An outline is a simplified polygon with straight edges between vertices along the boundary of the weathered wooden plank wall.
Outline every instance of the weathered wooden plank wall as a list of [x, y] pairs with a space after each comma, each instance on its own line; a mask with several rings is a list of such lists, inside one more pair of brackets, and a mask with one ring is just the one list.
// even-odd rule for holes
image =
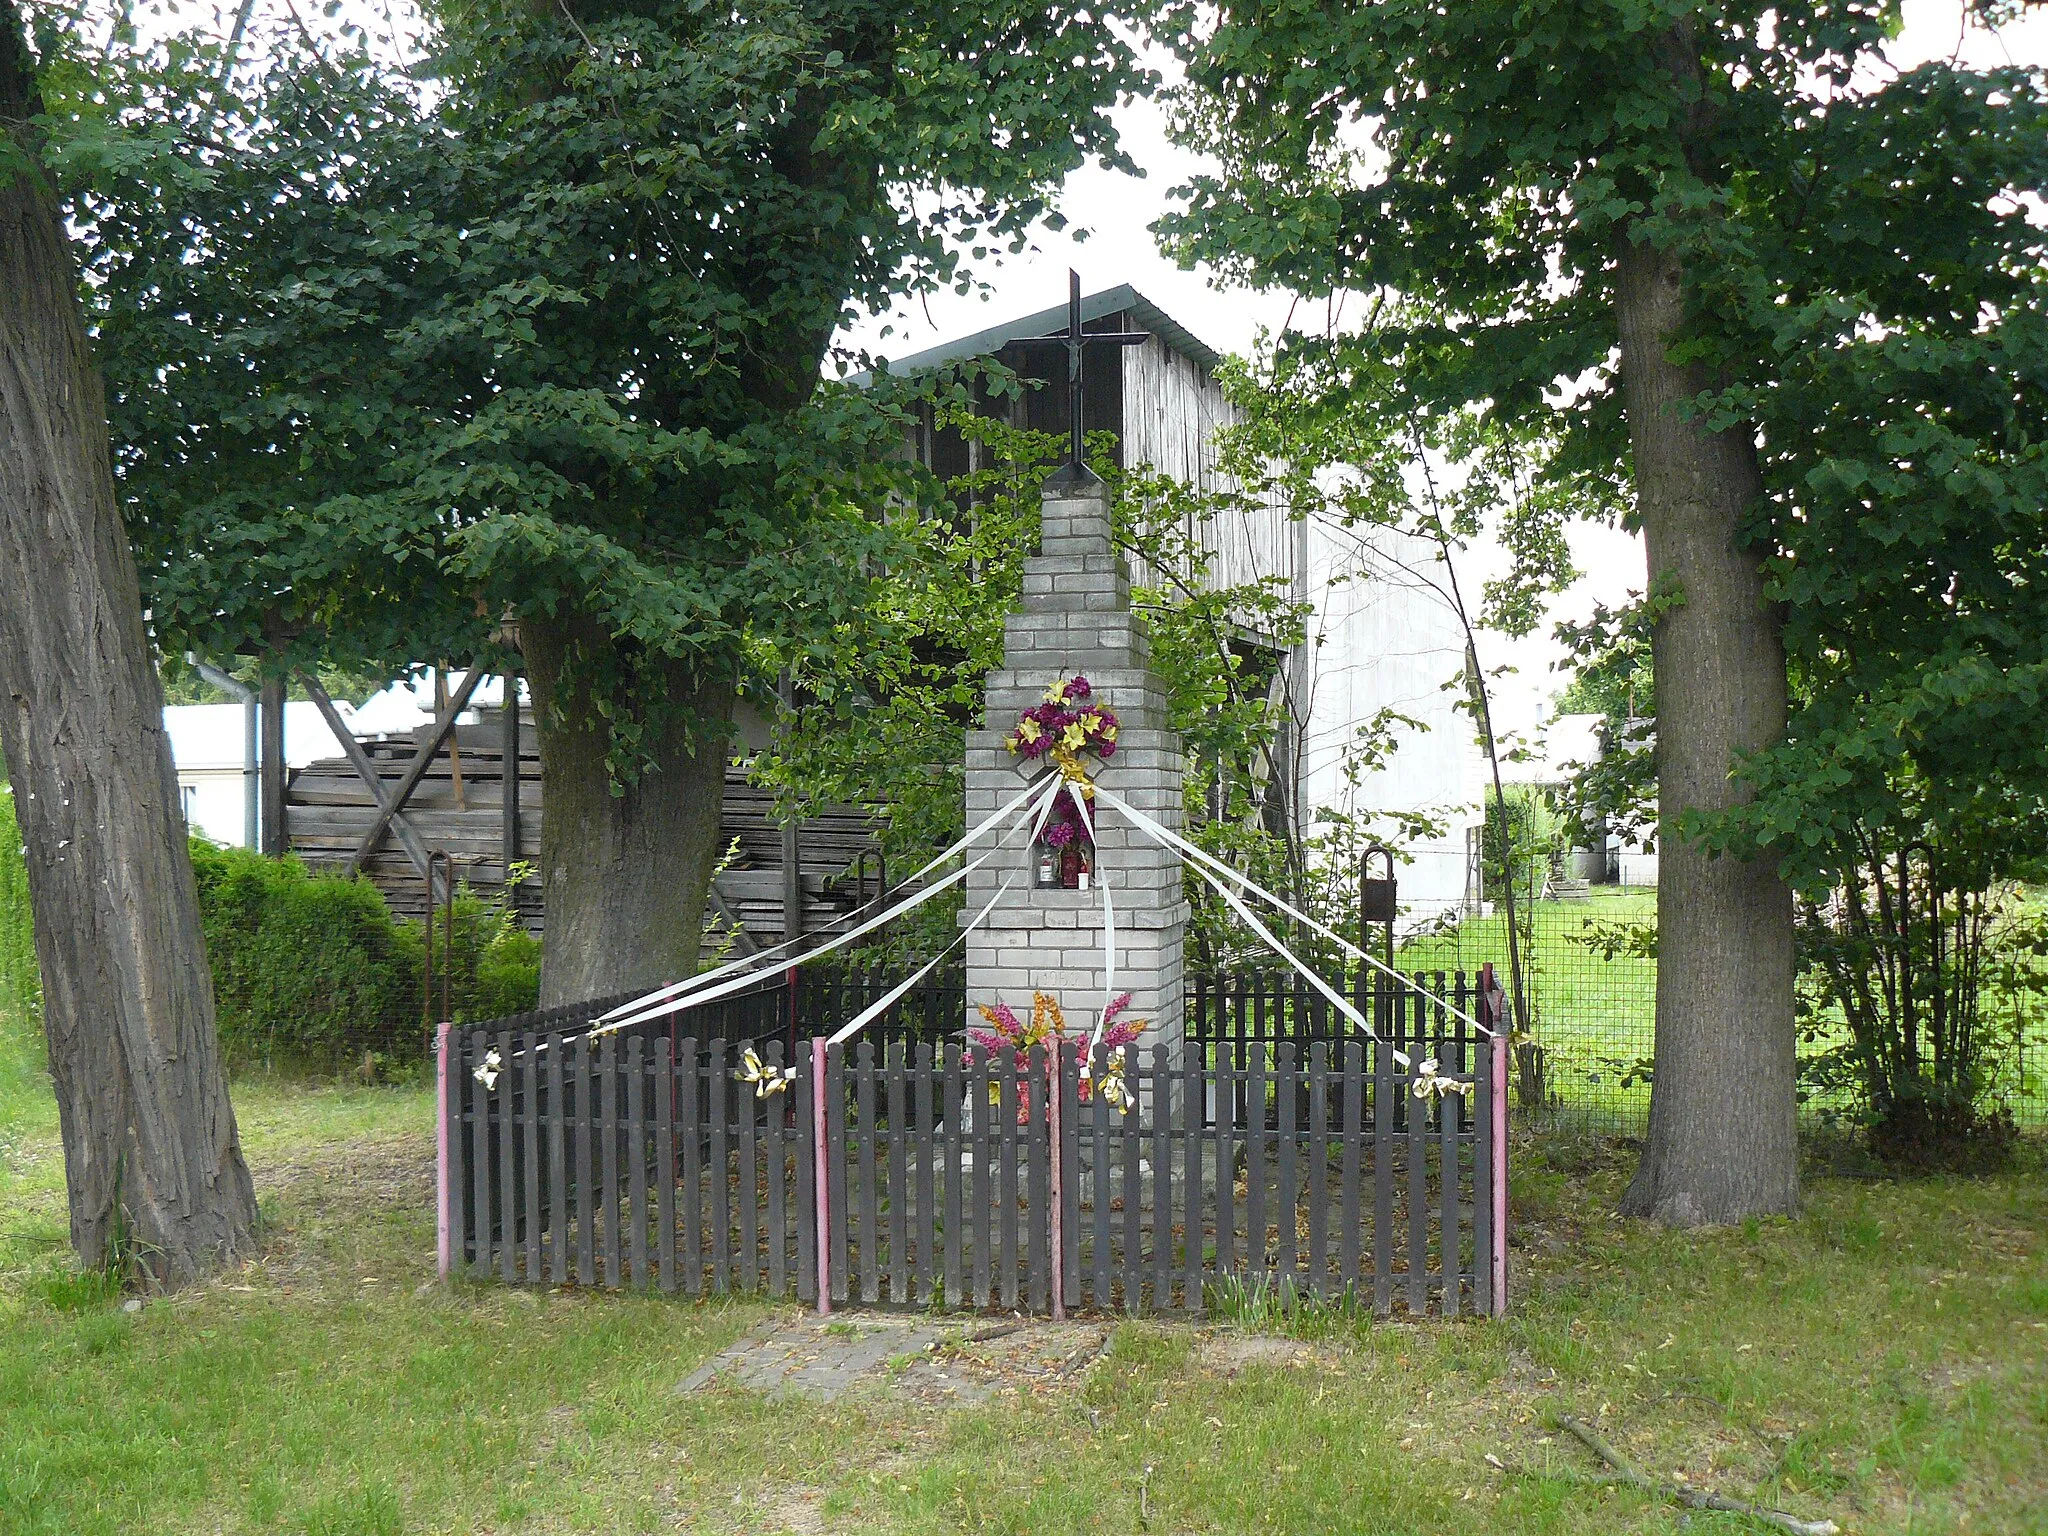
[[[497, 893], [505, 879], [505, 732], [497, 710], [483, 710], [477, 725], [456, 727], [453, 753], [437, 753], [403, 810], [426, 846], [452, 854], [460, 877], [484, 894]], [[727, 772], [722, 836], [739, 842], [737, 855], [718, 881], [718, 892], [732, 916], [762, 942], [780, 942], [783, 927], [782, 840], [768, 792], [748, 782], [744, 768]], [[340, 868], [352, 854], [378, 814], [369, 788], [344, 756], [313, 762], [292, 775], [286, 794], [291, 849], [313, 868]], [[858, 906], [863, 892], [848, 872], [863, 852], [875, 848], [872, 810], [836, 806], [798, 828], [808, 932], [816, 930]], [[537, 737], [527, 710], [518, 737], [517, 843], [529, 860], [539, 852], [544, 811]], [[394, 838], [388, 836], [362, 866], [396, 912], [417, 919], [425, 909], [425, 883]], [[411, 735], [364, 742], [364, 748], [387, 791], [404, 777], [426, 728]], [[520, 910], [534, 931], [540, 931], [538, 889], [530, 887], [521, 894]], [[871, 875], [865, 895], [877, 893]]]

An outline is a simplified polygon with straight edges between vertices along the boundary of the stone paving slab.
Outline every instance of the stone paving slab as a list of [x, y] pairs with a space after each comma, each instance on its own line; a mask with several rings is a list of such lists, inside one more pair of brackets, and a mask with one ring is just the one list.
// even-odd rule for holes
[[1000, 1393], [1037, 1392], [1058, 1388], [1076, 1377], [1105, 1347], [1109, 1329], [1102, 1323], [1019, 1322], [1008, 1326], [998, 1317], [941, 1324], [927, 1317], [863, 1313], [833, 1318], [805, 1317], [768, 1324], [726, 1349], [685, 1378], [676, 1390], [687, 1393], [722, 1384], [827, 1403], [864, 1388], [888, 1389], [916, 1403], [935, 1407], [984, 1402]]
[[921, 1357], [942, 1338], [943, 1329], [925, 1319], [870, 1314], [850, 1319], [817, 1318], [774, 1325], [732, 1345], [690, 1375], [679, 1386], [680, 1393], [698, 1390], [717, 1382], [745, 1387], [768, 1394], [789, 1393], [829, 1403], [870, 1378], [879, 1378], [889, 1361], [906, 1356]]

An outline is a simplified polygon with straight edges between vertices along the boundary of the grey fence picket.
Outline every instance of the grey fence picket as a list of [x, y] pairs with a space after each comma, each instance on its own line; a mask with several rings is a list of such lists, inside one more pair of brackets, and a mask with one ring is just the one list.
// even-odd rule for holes
[[1281, 1040], [1275, 1048], [1275, 1092], [1278, 1127], [1276, 1135], [1279, 1186], [1275, 1209], [1278, 1223], [1278, 1278], [1275, 1285], [1280, 1295], [1298, 1294], [1300, 1283], [1298, 1229], [1298, 1065], [1292, 1040]]
[[1202, 1311], [1205, 1240], [1202, 1166], [1205, 1084], [1199, 1049], [1182, 1048], [1182, 1115], [1179, 1128], [1183, 1173], [1183, 1309], [1191, 1314]]
[[496, 1038], [499, 1066], [491, 1093], [495, 1117], [497, 1152], [497, 1195], [496, 1253], [502, 1279], [508, 1283], [516, 1282], [518, 1258], [517, 1216], [518, 1202], [518, 1171], [516, 1153], [516, 1088], [518, 1073], [512, 1033], [502, 1030]]
[[602, 1040], [599, 1069], [595, 1084], [600, 1115], [603, 1282], [608, 1288], [620, 1288], [623, 1282], [621, 1255], [621, 1216], [622, 1194], [620, 1161], [621, 1143], [620, 1098], [621, 1076], [617, 1036], [608, 1035]]
[[653, 1174], [656, 1184], [657, 1232], [655, 1258], [658, 1288], [665, 1294], [672, 1294], [677, 1290], [676, 1159], [674, 1132], [675, 1080], [672, 1040], [666, 1035], [656, 1037], [653, 1085], [655, 1117], [655, 1149]]
[[1215, 1267], [1220, 1275], [1234, 1275], [1236, 1266], [1235, 1223], [1235, 1155], [1233, 1131], [1237, 1118], [1233, 1108], [1237, 1103], [1238, 1074], [1232, 1064], [1231, 1054], [1226, 1047], [1216, 1051], [1214, 1102], [1217, 1106], [1214, 1128], [1215, 1152]]
[[999, 1139], [998, 1279], [1001, 1304], [1006, 1310], [1016, 1310], [1019, 1297], [1018, 1209], [1020, 1197], [1020, 1150], [1018, 1136], [1018, 1105], [1019, 1075], [1013, 1056], [1006, 1051], [995, 1065], [1000, 1097], [995, 1128]]
[[1492, 1285], [1493, 1217], [1493, 1125], [1491, 1093], [1494, 1051], [1506, 1048], [1490, 1036], [1482, 1035], [1476, 1043], [1474, 1066], [1476, 1076], [1473, 1199], [1473, 1308], [1480, 1317], [1490, 1316], [1493, 1309]]
[[1372, 1043], [1374, 1184], [1373, 1267], [1374, 1312], [1383, 1316], [1390, 1313], [1392, 1304], [1393, 1218], [1393, 1136], [1396, 1113], [1395, 1100], [1394, 1047], [1384, 1034], [1392, 1025], [1387, 1010], [1379, 1010], [1382, 1037]]
[[627, 1093], [628, 1211], [628, 1256], [632, 1285], [645, 1289], [650, 1283], [648, 1259], [649, 1195], [647, 1152], [646, 1096], [648, 1083], [643, 1039], [635, 1035], [628, 1043], [623, 1085]]
[[872, 1305], [880, 1298], [880, 1254], [875, 1131], [875, 1069], [873, 1044], [863, 1039], [856, 1049], [856, 1137], [859, 1195], [859, 1247], [860, 1293], [863, 1301]]
[[520, 1222], [524, 1263], [523, 1275], [530, 1284], [538, 1281], [542, 1273], [541, 1241], [544, 1224], [541, 1202], [541, 1075], [537, 1035], [529, 1031], [523, 1035], [520, 1055], [522, 1095], [520, 1116], [521, 1158], [521, 1189]]
[[943, 1288], [944, 1302], [951, 1307], [957, 1307], [967, 1300], [963, 1287], [962, 1248], [965, 1203], [962, 1186], [966, 1173], [963, 1163], [962, 1119], [965, 1093], [960, 1044], [948, 1041], [942, 1049], [943, 1072], [941, 1106], [944, 1126], [944, 1144], [942, 1174], [944, 1189], [944, 1255]]
[[[786, 1140], [790, 1106], [787, 1086], [768, 1093], [763, 1101], [764, 1196], [767, 1237], [767, 1282], [769, 1294], [778, 1301], [787, 1295], [789, 1283], [788, 1226], [788, 1192], [790, 1183]], [[785, 1083], [782, 1041], [772, 1041], [766, 1047], [766, 1060], [772, 1083]]]
[[816, 1094], [813, 1052], [800, 1040], [790, 1094], [794, 1095], [795, 1144], [793, 1150], [795, 1171], [796, 1293], [799, 1300], [815, 1305], [818, 1301], [817, 1278], [817, 1158]]
[[1271, 1275], [1271, 1253], [1267, 1241], [1266, 1204], [1266, 1044], [1255, 1040], [1249, 1047], [1246, 1093], [1245, 1140], [1247, 1173], [1246, 1204], [1246, 1257], [1248, 1273], [1257, 1281]]
[[760, 1207], [761, 1203], [756, 1088], [737, 1077], [737, 1067], [727, 1089], [735, 1130], [735, 1160], [737, 1167], [735, 1260], [734, 1289], [744, 1293], [755, 1293], [761, 1289]]
[[1420, 1317], [1427, 1309], [1428, 1287], [1428, 1238], [1429, 1208], [1427, 1184], [1428, 1138], [1428, 1102], [1415, 1098], [1412, 1088], [1420, 1058], [1414, 1054], [1420, 1042], [1411, 1042], [1411, 1064], [1400, 1081], [1401, 1098], [1407, 1121], [1406, 1156], [1407, 1305], [1411, 1315]]
[[1110, 1120], [1112, 1109], [1105, 1087], [1109, 1070], [1108, 1050], [1098, 1045], [1091, 1063], [1091, 1089], [1089, 1109], [1090, 1146], [1093, 1162], [1088, 1184], [1091, 1209], [1090, 1300], [1095, 1309], [1107, 1311], [1112, 1307], [1113, 1263], [1111, 1224], [1113, 1196]]
[[848, 1162], [845, 1152], [847, 1131], [846, 1122], [845, 1054], [843, 1046], [827, 1046], [826, 1126], [827, 1220], [829, 1236], [828, 1271], [830, 1300], [836, 1304], [847, 1300], [851, 1282], [849, 1237], [847, 1227], [848, 1195]]
[[682, 1285], [686, 1294], [700, 1298], [705, 1291], [703, 1201], [703, 1125], [702, 1054], [694, 1036], [681, 1042], [677, 1086], [682, 1125], [682, 1186], [683, 1196], [680, 1239], [683, 1257]]
[[1120, 1144], [1124, 1245], [1122, 1268], [1125, 1312], [1134, 1316], [1142, 1310], [1142, 1210], [1141, 1159], [1143, 1115], [1156, 1096], [1157, 1088], [1144, 1071], [1140, 1049], [1135, 1044], [1127, 1049], [1127, 1088], [1136, 1102], [1122, 1118], [1123, 1128]]
[[576, 1279], [584, 1287], [595, 1284], [593, 1154], [591, 1140], [591, 1086], [593, 1070], [592, 1041], [586, 1033], [575, 1041], [573, 1103], [570, 1112], [574, 1151], [574, 1202], [576, 1221]]
[[935, 1249], [936, 1235], [940, 1228], [936, 1211], [933, 1160], [937, 1146], [934, 1111], [936, 1080], [933, 1046], [928, 1040], [917, 1043], [913, 1071], [915, 1090], [915, 1122], [912, 1151], [915, 1161], [916, 1223], [916, 1246], [913, 1256], [913, 1300], [921, 1306], [932, 1303], [939, 1272]]
[[1157, 1043], [1151, 1050], [1152, 1111], [1152, 1150], [1153, 1194], [1151, 1231], [1152, 1243], [1153, 1307], [1161, 1314], [1171, 1308], [1173, 1290], [1171, 1222], [1172, 1202], [1172, 1130], [1174, 1085], [1166, 1045]]
[[998, 1111], [991, 1101], [991, 1090], [995, 1082], [992, 1054], [985, 1050], [976, 1051], [969, 1081], [970, 1115], [973, 1128], [971, 1223], [973, 1271], [972, 1304], [983, 1307], [993, 1305], [995, 1277], [994, 1203], [993, 1134]]
[[571, 1235], [571, 1213], [566, 1149], [568, 1105], [565, 1090], [565, 1056], [568, 1048], [561, 1033], [546, 1036], [548, 1170], [551, 1214], [549, 1237], [549, 1279], [557, 1286], [567, 1283], [568, 1263]]
[[1331, 1293], [1328, 1257], [1328, 1042], [1316, 1038], [1310, 1042], [1309, 1083], [1309, 1121], [1304, 1182], [1306, 1197], [1309, 1250], [1307, 1262], [1308, 1290], [1320, 1298]]
[[720, 1295], [731, 1291], [734, 1262], [732, 1250], [733, 1227], [731, 1157], [729, 1134], [731, 1074], [728, 1063], [728, 1042], [722, 1039], [707, 1040], [701, 1080], [704, 1094], [708, 1139], [707, 1174], [708, 1196], [707, 1223], [711, 1240], [711, 1288]]
[[909, 1300], [910, 1219], [908, 1185], [907, 1089], [904, 1043], [898, 1042], [885, 1046], [885, 1077], [888, 1109], [887, 1158], [889, 1213], [889, 1252], [888, 1256], [889, 1300], [900, 1306]]
[[1354, 1289], [1362, 1285], [1360, 1227], [1360, 1200], [1361, 1148], [1364, 1137], [1362, 1059], [1370, 1044], [1366, 1041], [1349, 1037], [1339, 1043], [1337, 1058], [1342, 1100], [1341, 1164], [1340, 1177], [1342, 1209], [1338, 1260], [1340, 1285]]
[[1460, 1278], [1462, 1271], [1459, 1211], [1461, 1186], [1459, 1125], [1464, 1099], [1454, 1092], [1439, 1099], [1438, 1171], [1439, 1175], [1438, 1224], [1438, 1270], [1440, 1277], [1440, 1306], [1444, 1316], [1455, 1316], [1460, 1311]]

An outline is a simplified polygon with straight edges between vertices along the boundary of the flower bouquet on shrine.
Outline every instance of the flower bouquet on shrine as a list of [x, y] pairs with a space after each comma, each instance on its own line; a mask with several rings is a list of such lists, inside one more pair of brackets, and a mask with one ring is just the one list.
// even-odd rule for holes
[[[1004, 742], [1010, 752], [1026, 762], [1048, 759], [1057, 771], [1078, 788], [1080, 801], [1093, 801], [1094, 789], [1084, 754], [1101, 761], [1114, 755], [1120, 727], [1115, 713], [1094, 699], [1094, 691], [1086, 676], [1058, 679], [1047, 688], [1040, 704], [1024, 712]], [[1093, 842], [1088, 816], [1074, 795], [1062, 793], [1053, 801], [1041, 836], [1039, 881], [1042, 885], [1084, 886], [1094, 869]]]
[[[993, 1060], [1008, 1052], [1018, 1069], [1027, 1067], [1032, 1046], [1044, 1046], [1050, 1058], [1060, 1060], [1063, 1052], [1075, 1058], [1079, 1071], [1079, 1096], [1081, 1103], [1092, 1103], [1097, 1084], [1089, 1053], [1088, 1032], [1069, 1033], [1059, 1001], [1045, 992], [1035, 992], [1031, 1020], [1024, 1023], [1007, 1004], [978, 1005], [978, 1011], [991, 1028], [969, 1030], [973, 1042]], [[1105, 1102], [1125, 1113], [1133, 1102], [1124, 1078], [1125, 1049], [1142, 1034], [1146, 1020], [1124, 1020], [1120, 1017], [1130, 1007], [1131, 995], [1127, 992], [1113, 1000], [1105, 1012], [1100, 1044], [1107, 1051], [1099, 1083]], [[1029, 1123], [1032, 1085], [1027, 1078], [1018, 1083], [1018, 1124]], [[1000, 1105], [999, 1085], [990, 1084], [990, 1103]]]

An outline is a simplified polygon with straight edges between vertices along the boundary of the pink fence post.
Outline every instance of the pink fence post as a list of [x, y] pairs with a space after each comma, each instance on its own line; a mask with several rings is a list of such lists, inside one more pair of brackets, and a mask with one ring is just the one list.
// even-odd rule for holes
[[454, 1208], [450, 1154], [450, 1139], [453, 1132], [450, 1124], [452, 1023], [443, 1020], [436, 1029], [437, 1151], [437, 1253], [439, 1278], [445, 1282], [451, 1278], [454, 1266], [453, 1240]]
[[826, 1112], [826, 1073], [827, 1043], [823, 1037], [812, 1037], [811, 1044], [813, 1115], [814, 1187], [814, 1217], [816, 1232], [817, 1312], [822, 1315], [830, 1313], [829, 1275], [830, 1271], [829, 1202]]
[[1509, 1124], [1508, 1092], [1509, 1060], [1512, 1050], [1512, 1027], [1501, 1027], [1507, 1016], [1504, 996], [1493, 982], [1489, 965], [1487, 979], [1492, 992], [1489, 1011], [1498, 1030], [1491, 1055], [1491, 1082], [1487, 1085], [1488, 1111], [1491, 1118], [1492, 1199], [1491, 1308], [1494, 1317], [1505, 1316], [1507, 1309], [1508, 1190], [1508, 1146]]
[[1053, 1320], [1065, 1321], [1063, 1286], [1063, 1193], [1061, 1115], [1062, 1064], [1060, 1052], [1063, 1042], [1055, 1035], [1047, 1058], [1048, 1074], [1047, 1110], [1050, 1145], [1050, 1209], [1049, 1238], [1050, 1292]]

